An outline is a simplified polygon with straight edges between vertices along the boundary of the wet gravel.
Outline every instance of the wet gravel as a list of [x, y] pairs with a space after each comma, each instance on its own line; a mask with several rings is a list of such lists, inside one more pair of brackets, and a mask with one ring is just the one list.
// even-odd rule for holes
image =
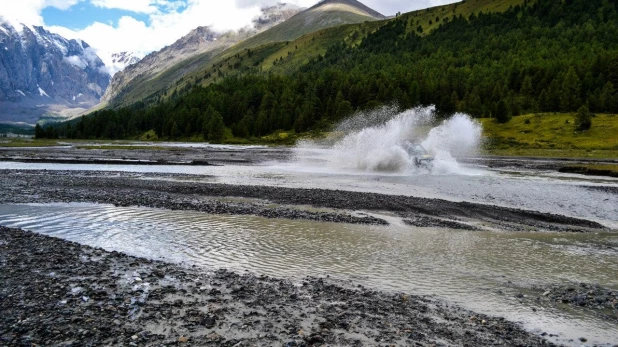
[[[427, 226], [435, 226], [424, 222], [431, 220], [452, 221], [451, 226], [463, 227], [459, 220], [466, 220], [464, 224], [517, 231], [536, 231], [585, 232], [605, 230], [603, 226], [593, 221], [539, 212], [465, 202], [455, 202], [443, 200], [334, 190], [285, 188], [279, 187], [229, 185], [204, 182], [208, 177], [193, 176], [192, 181], [187, 182], [187, 175], [133, 174], [114, 172], [93, 174], [79, 171], [33, 171], [0, 170], [0, 188], [4, 193], [0, 203], [88, 202], [112, 204], [120, 206], [140, 206], [178, 210], [193, 210], [216, 214], [256, 215], [271, 218], [303, 219], [320, 221], [371, 224], [387, 224], [384, 220], [370, 216], [357, 216], [351, 211], [393, 212], [410, 221], [416, 220]], [[262, 202], [231, 202], [222, 200], [231, 197], [258, 200]], [[332, 212], [316, 211], [300, 208], [298, 206], [307, 206], [332, 209]]]
[[446, 220], [435, 218], [423, 216], [416, 216], [409, 219], [405, 219], [403, 220], [405, 224], [417, 227], [447, 228], [457, 230], [477, 230], [479, 229], [471, 225], [455, 221], [450, 220]]
[[583, 308], [591, 310], [606, 319], [618, 322], [618, 290], [613, 290], [604, 288], [597, 284], [578, 283], [580, 284], [558, 284], [534, 288], [538, 295], [535, 300], [542, 302], [548, 302], [558, 306], [563, 305]]
[[61, 346], [183, 346], [414, 346], [539, 346], [552, 344], [503, 319], [477, 314], [429, 298], [400, 293], [385, 293], [324, 278], [306, 278], [299, 283], [246, 273], [238, 274], [224, 270], [210, 271], [133, 257], [20, 230], [0, 227], [0, 346], [56, 345]]
[[58, 147], [0, 147], [0, 161], [7, 161], [31, 163], [101, 164], [116, 165], [125, 165], [129, 162], [138, 162], [149, 165], [202, 165], [253, 164], [266, 161], [285, 160], [291, 155], [290, 149], [284, 147], [238, 146], [212, 146], [201, 143], [186, 144], [174, 143], [140, 143], [112, 142], [107, 144], [80, 142], [82, 143], [64, 143], [59, 140]]
[[557, 171], [567, 166], [577, 166], [593, 164], [618, 164], [618, 160], [609, 158], [604, 159], [588, 158], [556, 158], [534, 157], [491, 156], [481, 156], [477, 157], [460, 159], [460, 162], [487, 166], [491, 168], [500, 169], [523, 169], [549, 171]]
[[[366, 215], [356, 217], [348, 211], [335, 211], [331, 212], [315, 211], [287, 206], [278, 206], [255, 195], [249, 196], [260, 200], [242, 201], [221, 201], [199, 191], [201, 183], [191, 182], [165, 181], [169, 176], [158, 174], [137, 175], [121, 173], [115, 173], [94, 175], [86, 172], [52, 172], [38, 171], [24, 172], [0, 171], [0, 175], [3, 179], [0, 185], [4, 193], [0, 203], [41, 203], [64, 202], [88, 202], [126, 206], [139, 206], [175, 210], [191, 210], [214, 214], [253, 215], [268, 218], [299, 219], [324, 222], [378, 225], [389, 225], [385, 220]], [[245, 197], [250, 194], [225, 194], [226, 187], [216, 197]], [[189, 179], [188, 175], [173, 175], [173, 179]], [[183, 188], [180, 192], [177, 187]]]

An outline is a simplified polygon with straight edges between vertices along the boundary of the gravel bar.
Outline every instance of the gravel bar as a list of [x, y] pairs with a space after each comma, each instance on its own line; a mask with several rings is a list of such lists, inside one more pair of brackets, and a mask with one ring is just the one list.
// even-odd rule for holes
[[[199, 181], [206, 177], [168, 174], [134, 174], [118, 172], [98, 173], [73, 171], [9, 170], [0, 170], [0, 188], [4, 193], [0, 203], [94, 202], [124, 206], [139, 206], [177, 210], [193, 210], [216, 214], [256, 215], [271, 218], [303, 219], [319, 221], [383, 225], [388, 223], [382, 219], [366, 215], [361, 216], [355, 215], [354, 211], [388, 212], [395, 213], [417, 227], [454, 226], [460, 229], [467, 228], [461, 221], [486, 227], [494, 227], [501, 230], [524, 231], [536, 231], [585, 232], [607, 230], [603, 225], [593, 221], [540, 212], [466, 202], [454, 202], [445, 200], [334, 190], [286, 188], [280, 187], [218, 184]], [[253, 199], [252, 202], [242, 201], [232, 202], [220, 200], [230, 197]], [[298, 206], [333, 209], [329, 212], [303, 209]]]

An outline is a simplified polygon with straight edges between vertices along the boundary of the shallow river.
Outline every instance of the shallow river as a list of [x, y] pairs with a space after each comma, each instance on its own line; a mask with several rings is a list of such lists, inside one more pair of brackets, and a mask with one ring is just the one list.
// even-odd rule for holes
[[438, 162], [432, 171], [411, 168], [393, 172], [379, 172], [333, 167], [330, 163], [321, 161], [319, 151], [306, 151], [299, 160], [287, 162], [271, 162], [258, 165], [190, 166], [107, 165], [81, 164], [65, 164], [0, 162], [0, 169], [65, 170], [108, 171], [174, 173], [195, 175], [195, 181], [247, 185], [261, 185], [297, 188], [314, 188], [333, 189], [434, 198], [458, 201], [467, 201], [534, 210], [594, 220], [618, 230], [618, 194], [604, 191], [604, 187], [618, 188], [618, 178], [590, 177], [546, 171], [518, 169], [506, 170], [493, 170], [483, 166], [459, 164], [453, 161]]
[[592, 343], [609, 343], [618, 341], [618, 329], [615, 323], [607, 322], [588, 312], [577, 309], [562, 311], [526, 300], [522, 304], [515, 296], [520, 293], [528, 293], [525, 288], [534, 285], [579, 282], [596, 283], [618, 290], [618, 234], [606, 233], [586, 234], [474, 232], [455, 230], [411, 227], [402, 224], [398, 217], [384, 216], [392, 226], [382, 227], [266, 219], [257, 217], [209, 215], [195, 212], [161, 210], [142, 208], [123, 208], [106, 205], [80, 204], [28, 204], [24, 205], [0, 205], [0, 225], [18, 227], [90, 245], [123, 252], [133, 255], [214, 268], [227, 268], [279, 277], [330, 276], [381, 289], [437, 296], [473, 310], [522, 322], [529, 330], [559, 335], [557, 342], [575, 345], [578, 337], [585, 337]]

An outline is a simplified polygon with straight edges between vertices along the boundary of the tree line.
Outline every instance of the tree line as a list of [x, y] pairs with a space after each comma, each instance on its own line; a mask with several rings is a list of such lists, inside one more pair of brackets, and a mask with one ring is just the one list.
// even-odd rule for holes
[[325, 55], [311, 61], [292, 74], [264, 74], [255, 71], [241, 76], [233, 76], [205, 87], [195, 86], [185, 93], [153, 106], [138, 103], [130, 107], [102, 110], [68, 123], [54, 126], [54, 130], [40, 133], [73, 138], [130, 138], [153, 129], [161, 139], [200, 138], [213, 141], [220, 141], [232, 135], [239, 138], [261, 137], [279, 130], [302, 132], [326, 129], [358, 110], [369, 110], [387, 104], [405, 109], [421, 105], [435, 105], [439, 114], [447, 116], [456, 112], [464, 112], [476, 117], [493, 117], [502, 122], [520, 114], [535, 112], [576, 112], [584, 107], [592, 113], [618, 113], [618, 6], [616, 2], [604, 0], [566, 0], [562, 1], [541, 1], [512, 8], [503, 13], [477, 13], [466, 19], [462, 16], [441, 18], [439, 28], [424, 37], [420, 35], [414, 17], [399, 16], [365, 37], [359, 45], [350, 47], [342, 43], [330, 47]]

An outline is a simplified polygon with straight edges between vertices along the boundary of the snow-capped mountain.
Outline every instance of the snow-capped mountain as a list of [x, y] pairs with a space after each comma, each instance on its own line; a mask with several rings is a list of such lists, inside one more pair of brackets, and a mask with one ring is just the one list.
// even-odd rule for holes
[[68, 40], [41, 27], [23, 25], [16, 27], [0, 19], [0, 121], [35, 123], [41, 115], [67, 117], [96, 105], [110, 83], [110, 76], [104, 64], [88, 44], [79, 40]]
[[118, 52], [120, 53], [115, 53], [111, 55], [111, 64], [107, 65], [108, 70], [112, 76], [117, 72], [124, 70], [128, 66], [138, 63], [144, 56], [139, 56], [133, 52]]

